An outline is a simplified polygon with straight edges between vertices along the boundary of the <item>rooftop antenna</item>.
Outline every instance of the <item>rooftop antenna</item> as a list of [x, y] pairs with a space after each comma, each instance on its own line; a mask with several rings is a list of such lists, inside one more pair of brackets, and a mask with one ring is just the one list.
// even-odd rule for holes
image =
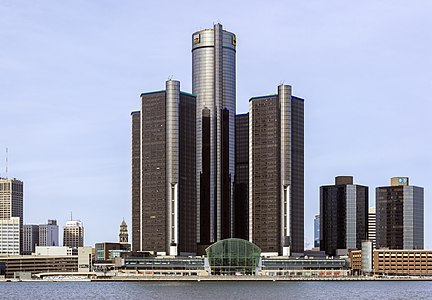
[[8, 149], [6, 146], [6, 156], [5, 160], [6, 162], [5, 171], [5, 175], [7, 179], [8, 177]]
[[280, 85], [284, 85], [285, 80], [281, 80], [280, 83]]
[[170, 81], [171, 79], [172, 81], [173, 75], [169, 75], [168, 80]]
[[70, 213], [71, 220], [70, 218], [71, 222], [73, 220], [72, 217], [72, 210]]

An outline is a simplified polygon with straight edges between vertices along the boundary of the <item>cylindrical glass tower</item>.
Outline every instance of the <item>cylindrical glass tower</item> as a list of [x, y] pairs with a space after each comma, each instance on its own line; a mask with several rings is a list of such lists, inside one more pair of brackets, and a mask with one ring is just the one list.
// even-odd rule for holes
[[232, 33], [223, 30], [221, 24], [215, 24], [213, 29], [207, 29], [196, 32], [192, 35], [192, 92], [197, 98], [196, 114], [197, 120], [197, 197], [198, 201], [197, 214], [197, 229], [198, 243], [202, 245], [208, 245], [216, 241], [231, 237], [233, 232], [233, 186], [235, 167], [234, 161], [235, 155], [235, 124], [236, 102], [236, 36]]

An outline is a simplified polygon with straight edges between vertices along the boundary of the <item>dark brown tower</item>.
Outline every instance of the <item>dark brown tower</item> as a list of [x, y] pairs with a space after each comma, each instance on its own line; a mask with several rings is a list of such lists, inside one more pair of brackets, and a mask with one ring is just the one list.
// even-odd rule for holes
[[236, 135], [235, 160], [236, 165], [235, 178], [235, 184], [234, 197], [235, 201], [234, 210], [234, 225], [235, 223], [234, 237], [248, 240], [249, 222], [249, 204], [248, 200], [249, 194], [248, 186], [249, 182], [249, 117], [247, 113], [236, 115], [236, 127], [235, 131]]
[[279, 85], [278, 94], [274, 95], [251, 98], [250, 103], [249, 122], [250, 126], [249, 145], [250, 156], [249, 165], [249, 208], [253, 211], [249, 211], [249, 240], [255, 243], [265, 252], [277, 253], [281, 255], [288, 255], [293, 252], [302, 253], [304, 249], [304, 149], [304, 122], [303, 118], [304, 112], [304, 100], [291, 95], [291, 87], [286, 85]]
[[141, 95], [141, 113], [132, 113], [132, 242], [134, 251], [150, 251], [176, 255], [182, 253], [196, 253], [196, 124], [195, 120], [196, 110], [195, 96], [180, 91], [180, 85], [178, 81], [168, 80], [164, 91], [145, 93]]

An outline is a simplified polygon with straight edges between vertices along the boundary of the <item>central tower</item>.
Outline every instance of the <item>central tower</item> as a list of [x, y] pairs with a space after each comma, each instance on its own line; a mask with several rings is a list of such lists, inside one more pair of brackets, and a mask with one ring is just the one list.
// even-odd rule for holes
[[221, 24], [215, 24], [213, 29], [206, 29], [194, 33], [192, 37], [192, 92], [196, 96], [197, 146], [196, 150], [197, 166], [197, 197], [198, 201], [197, 208], [197, 241], [201, 249], [219, 240], [231, 237], [233, 233], [233, 186], [235, 167], [234, 160], [235, 156], [235, 124], [236, 102], [236, 37], [233, 33], [223, 30]]

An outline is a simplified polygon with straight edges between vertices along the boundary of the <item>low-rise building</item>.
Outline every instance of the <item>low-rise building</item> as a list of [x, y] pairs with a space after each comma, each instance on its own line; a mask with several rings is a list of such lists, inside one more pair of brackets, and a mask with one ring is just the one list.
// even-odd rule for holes
[[126, 243], [105, 242], [101, 243], [96, 243], [95, 246], [96, 253], [95, 257], [95, 261], [104, 261], [111, 260], [114, 258], [119, 256], [119, 252], [130, 251], [131, 249], [131, 245], [127, 243]]
[[[372, 272], [378, 275], [401, 276], [432, 276], [432, 250], [400, 250], [378, 249], [373, 251], [372, 260]], [[355, 274], [362, 274], [362, 250], [355, 250], [350, 252], [350, 259], [352, 272]]]
[[55, 256], [78, 255], [78, 249], [64, 246], [36, 246], [35, 249], [35, 255], [51, 256]]
[[53, 272], [64, 272], [62, 273], [77, 272], [78, 270], [78, 256], [53, 256], [31, 255], [13, 255], [9, 256], [0, 256], [0, 263], [4, 263], [5, 277], [8, 278], [14, 278], [14, 273], [23, 272], [35, 274]]

